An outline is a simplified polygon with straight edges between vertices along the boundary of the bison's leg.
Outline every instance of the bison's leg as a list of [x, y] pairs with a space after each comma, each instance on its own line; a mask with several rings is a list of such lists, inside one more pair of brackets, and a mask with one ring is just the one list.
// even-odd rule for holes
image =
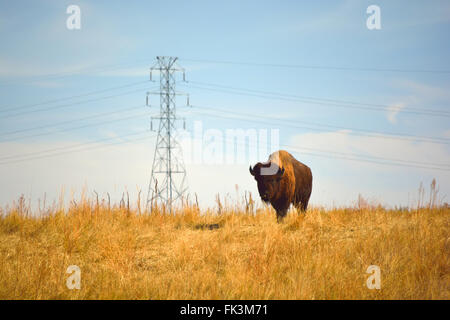
[[295, 208], [296, 208], [298, 213], [306, 213], [306, 211], [308, 204], [308, 200], [302, 200], [296, 203], [295, 204]]
[[286, 215], [287, 213], [287, 209], [280, 209], [282, 210], [278, 210], [276, 211], [277, 217], [277, 223], [283, 222], [282, 221]]
[[306, 213], [306, 212], [308, 205], [309, 199], [304, 200], [306, 199], [304, 199], [301, 204], [301, 210]]

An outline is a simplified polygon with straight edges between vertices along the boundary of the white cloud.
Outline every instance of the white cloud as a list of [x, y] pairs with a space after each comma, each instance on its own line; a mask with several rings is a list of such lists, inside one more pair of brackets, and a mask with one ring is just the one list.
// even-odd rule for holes
[[[13, 37], [5, 37], [5, 49], [0, 57], [0, 77], [9, 78], [43, 77], [47, 80], [67, 74], [98, 75], [116, 70], [120, 77], [117, 66], [110, 66], [118, 61], [123, 62], [123, 56], [127, 57], [127, 53], [133, 52], [139, 42], [135, 37], [124, 34], [118, 25], [111, 21], [111, 16], [102, 12], [103, 8], [88, 1], [78, 3], [82, 9], [82, 26], [80, 30], [74, 31], [68, 30], [65, 23], [65, 9], [62, 15], [52, 15], [39, 21], [24, 33], [19, 42], [15, 41]], [[128, 76], [129, 72], [121, 71]], [[16, 52], [24, 53], [17, 56]], [[41, 79], [26, 79], [32, 81]], [[148, 63], [152, 63], [150, 57]], [[130, 64], [129, 60], [125, 61]]]
[[446, 138], [450, 138], [450, 129], [445, 131], [444, 130], [443, 136]]
[[405, 89], [409, 91], [411, 95], [422, 101], [424, 100], [431, 101], [442, 99], [446, 100], [450, 100], [450, 93], [449, 88], [445, 88], [437, 86], [434, 86], [423, 83], [421, 83], [407, 79], [402, 79], [400, 80], [394, 80], [392, 83], [395, 87]]
[[10, 78], [19, 77], [49, 77], [61, 75], [68, 73], [76, 73], [83, 69], [93, 66], [86, 63], [68, 66], [60, 66], [50, 62], [50, 64], [40, 63], [31, 63], [27, 61], [19, 60], [12, 58], [0, 57], [0, 77]]
[[[140, 67], [133, 67], [125, 68], [118, 70], [107, 71], [98, 73], [99, 76], [109, 77], [138, 77], [148, 79], [150, 71], [149, 72], [150, 66], [150, 62], [145, 65], [144, 64]], [[153, 75], [156, 80], [157, 75], [153, 74]]]
[[392, 123], [395, 124], [397, 121], [396, 117], [399, 112], [405, 107], [405, 103], [397, 103], [390, 106], [389, 105], [388, 111], [389, 109], [387, 116], [388, 120]]
[[342, 17], [348, 17], [355, 14], [355, 5], [354, 1], [345, 1], [335, 5], [331, 5], [327, 7], [324, 6], [323, 9], [316, 14], [311, 16], [311, 14], [306, 11], [304, 16], [300, 16], [297, 20], [293, 22], [288, 20], [286, 23], [272, 29], [283, 35], [290, 35], [294, 34], [297, 36], [308, 36], [320, 32], [320, 33], [333, 32], [345, 30], [350, 30], [354, 31], [354, 27], [355, 23], [358, 23], [358, 19], [342, 19]]
[[[102, 198], [106, 197], [106, 192], [110, 193], [112, 201], [119, 202], [123, 192], [127, 189], [134, 204], [138, 194], [138, 190], [142, 190], [141, 197], [142, 201], [146, 200], [155, 144], [155, 139], [149, 139], [142, 142], [134, 142], [105, 148], [103, 144], [96, 144], [97, 148], [53, 157], [0, 165], [0, 206], [10, 204], [22, 194], [31, 199], [34, 205], [46, 195], [47, 203], [58, 200], [62, 188], [64, 188], [66, 201], [70, 201], [71, 193], [74, 193], [77, 202], [82, 192], [85, 188], [88, 196], [92, 197], [94, 189]], [[196, 192], [200, 203], [203, 208], [215, 206], [215, 197], [218, 192], [222, 199], [226, 196], [235, 198], [237, 184], [242, 193], [246, 190], [251, 190], [253, 197], [257, 199], [257, 192], [256, 185], [248, 172], [248, 165], [188, 165], [187, 170], [187, 179], [192, 200]], [[67, 141], [47, 143], [0, 143], [0, 150], [8, 151], [0, 153], [0, 158], [12, 155], [37, 152], [81, 143], [81, 141]]]
[[[305, 148], [296, 153], [294, 149], [290, 150], [300, 161], [304, 162], [312, 168], [314, 178], [312, 199], [313, 203], [329, 204], [333, 203], [349, 205], [360, 193], [383, 204], [406, 204], [411, 200], [410, 195], [415, 193], [420, 182], [427, 184], [435, 176], [441, 186], [441, 194], [450, 194], [450, 171], [442, 171], [404, 166], [392, 166], [369, 162], [362, 162], [339, 158], [356, 158], [352, 156], [346, 156], [342, 154], [357, 154], [371, 158], [379, 157], [411, 162], [437, 163], [450, 169], [450, 151], [448, 146], [429, 143], [388, 139], [363, 136], [352, 135], [350, 131], [335, 131], [337, 132], [314, 133], [300, 134], [292, 137], [289, 145], [300, 148]], [[321, 154], [321, 157], [308, 154], [310, 153]], [[325, 150], [329, 152], [320, 152], [315, 150]], [[377, 162], [381, 159], [372, 159]]]
[[401, 2], [395, 3], [396, 6], [400, 6], [402, 8], [391, 8], [402, 12], [402, 14], [397, 14], [397, 19], [391, 21], [390, 26], [387, 23], [386, 26], [393, 29], [404, 28], [410, 28], [420, 26], [424, 26], [438, 24], [447, 24], [450, 20], [450, 6], [448, 1], [443, 0], [441, 1], [434, 1], [432, 5], [421, 6], [413, 5], [405, 5]]
[[430, 110], [445, 110], [442, 106], [448, 104], [450, 101], [450, 91], [446, 88], [441, 86], [431, 85], [405, 79], [396, 79], [391, 82], [391, 85], [400, 92], [400, 95], [395, 98], [398, 102], [392, 103], [388, 106], [387, 119], [393, 124], [397, 123], [397, 117], [402, 110], [410, 108], [417, 108], [425, 111]]
[[[9, 164], [0, 164], [0, 174], [2, 178], [0, 182], [0, 204], [10, 203], [23, 193], [27, 197], [31, 196], [33, 202], [42, 197], [46, 192], [48, 200], [57, 200], [62, 187], [66, 187], [66, 191], [75, 190], [77, 198], [86, 184], [90, 193], [94, 190], [105, 196], [108, 191], [114, 200], [118, 201], [127, 186], [131, 196], [136, 197], [136, 185], [143, 189], [148, 182], [150, 155], [153, 151], [148, 142], [137, 142], [109, 147], [104, 147], [105, 144], [88, 145], [84, 147], [99, 146], [88, 151], [75, 152], [57, 156]], [[28, 153], [35, 153], [40, 151], [80, 144], [83, 141], [64, 141], [66, 142], [12, 143], [1, 143], [1, 149], [8, 152], [2, 152], [0, 157]]]
[[[34, 204], [46, 194], [47, 204], [58, 199], [63, 186], [66, 191], [66, 200], [70, 200], [70, 191], [75, 192], [75, 199], [79, 199], [82, 189], [87, 186], [87, 195], [92, 197], [95, 189], [102, 199], [109, 191], [113, 201], [120, 201], [123, 192], [127, 189], [134, 204], [137, 198], [138, 190], [142, 190], [141, 199], [146, 200], [151, 171], [155, 140], [150, 139], [103, 148], [103, 144], [97, 144], [97, 148], [86, 151], [6, 165], [0, 165], [0, 207], [9, 204], [23, 193], [27, 198], [31, 197]], [[378, 201], [384, 204], [408, 204], [408, 193], [414, 194], [421, 181], [426, 185], [436, 176], [442, 194], [450, 194], [450, 175], [448, 171], [435, 171], [427, 169], [380, 165], [371, 163], [334, 159], [332, 153], [320, 153], [332, 158], [315, 157], [307, 153], [318, 153], [307, 149], [297, 152], [292, 148], [284, 147], [298, 159], [311, 167], [314, 178], [311, 205], [353, 205], [359, 193], [371, 200]], [[302, 134], [292, 137], [289, 146], [327, 150], [333, 152], [356, 153], [368, 156], [401, 159], [407, 161], [414, 161], [450, 164], [450, 153], [447, 147], [441, 145], [356, 136], [347, 131]], [[240, 197], [246, 191], [250, 191], [255, 199], [260, 203], [256, 183], [248, 172], [248, 165], [187, 165], [187, 179], [192, 200], [195, 192], [203, 208], [216, 206], [215, 197], [220, 194], [222, 201], [226, 196], [232, 204], [236, 198], [236, 185], [239, 186]], [[64, 141], [66, 142], [12, 143], [0, 143], [0, 158], [10, 155], [37, 152], [79, 143], [83, 141]]]
[[[384, 135], [378, 135], [374, 137], [353, 135], [350, 130], [340, 130], [340, 131], [320, 133], [308, 133], [292, 136], [290, 145], [296, 146], [302, 148], [321, 149], [326, 150], [331, 152], [360, 154], [364, 156], [386, 158], [409, 162], [413, 161], [427, 163], [437, 163], [450, 166], [450, 151], [447, 145], [436, 144], [425, 142], [416, 142], [412, 140], [401, 140], [391, 139], [392, 137]], [[367, 168], [375, 168], [372, 164], [367, 164]], [[354, 167], [354, 162], [349, 166]]]

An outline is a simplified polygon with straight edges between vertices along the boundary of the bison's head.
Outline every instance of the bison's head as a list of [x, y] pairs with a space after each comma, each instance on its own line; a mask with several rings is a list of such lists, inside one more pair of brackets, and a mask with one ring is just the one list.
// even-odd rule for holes
[[265, 202], [269, 202], [274, 196], [278, 188], [279, 182], [284, 174], [285, 168], [280, 168], [277, 164], [270, 162], [264, 164], [259, 162], [252, 168], [250, 165], [249, 171], [254, 177], [257, 182], [257, 186], [261, 199]]

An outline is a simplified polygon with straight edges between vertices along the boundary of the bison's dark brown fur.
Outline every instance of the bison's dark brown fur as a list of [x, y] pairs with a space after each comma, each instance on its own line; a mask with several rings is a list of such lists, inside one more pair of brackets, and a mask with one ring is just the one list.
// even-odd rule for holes
[[277, 215], [277, 221], [282, 220], [286, 214], [291, 204], [295, 206], [298, 211], [306, 211], [311, 193], [312, 189], [312, 174], [310, 168], [297, 160], [287, 151], [281, 150], [270, 155], [268, 162], [264, 163], [259, 162], [252, 168], [250, 165], [250, 173], [254, 176], [258, 186], [258, 190], [262, 200], [271, 204], [276, 211]]

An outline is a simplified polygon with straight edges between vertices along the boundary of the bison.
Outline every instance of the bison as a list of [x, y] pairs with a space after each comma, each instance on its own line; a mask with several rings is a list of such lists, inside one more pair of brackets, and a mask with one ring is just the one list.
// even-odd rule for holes
[[255, 178], [261, 199], [266, 203], [270, 203], [276, 211], [277, 217], [277, 222], [280, 222], [285, 216], [291, 204], [293, 204], [299, 212], [304, 212], [307, 208], [312, 189], [312, 174], [310, 168], [297, 160], [287, 151], [281, 150], [271, 154], [267, 162], [263, 163], [259, 162], [252, 168], [251, 165], [249, 169], [251, 175]]

